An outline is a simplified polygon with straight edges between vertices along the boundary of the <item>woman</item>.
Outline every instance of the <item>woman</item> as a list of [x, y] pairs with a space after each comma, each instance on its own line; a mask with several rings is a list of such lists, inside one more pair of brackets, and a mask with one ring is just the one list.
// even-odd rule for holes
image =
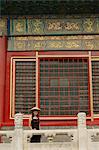
[[[34, 130], [39, 130], [39, 112], [40, 112], [40, 109], [36, 107], [34, 107], [31, 109], [31, 112], [32, 112], [31, 120], [29, 121], [29, 124], [31, 124], [32, 129], [34, 129]], [[40, 142], [41, 135], [33, 135], [30, 140], [31, 143], [36, 142], [37, 143], [37, 142]], [[29, 126], [30, 126], [30, 125]]]

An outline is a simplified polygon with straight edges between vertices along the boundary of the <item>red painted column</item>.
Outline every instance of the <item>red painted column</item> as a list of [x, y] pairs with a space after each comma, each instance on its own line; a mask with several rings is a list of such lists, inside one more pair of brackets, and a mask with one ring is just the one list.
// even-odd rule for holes
[[4, 120], [4, 114], [3, 116], [4, 112], [4, 108], [5, 96], [5, 82], [6, 84], [5, 79], [5, 72], [6, 58], [6, 37], [0, 37], [0, 125], [1, 127]]

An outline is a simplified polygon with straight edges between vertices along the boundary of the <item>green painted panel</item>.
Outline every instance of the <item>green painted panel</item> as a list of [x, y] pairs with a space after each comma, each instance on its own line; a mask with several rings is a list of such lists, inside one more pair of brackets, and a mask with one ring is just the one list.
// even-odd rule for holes
[[80, 36], [82, 35], [78, 35], [76, 36], [33, 36], [17, 37], [10, 37], [8, 40], [8, 51], [23, 51], [40, 50], [99, 50], [99, 35], [86, 35], [86, 36], [84, 35]]
[[0, 19], [0, 35], [3, 36], [1, 35], [6, 35], [7, 33], [7, 20], [5, 19]]
[[17, 35], [21, 35], [19, 34], [23, 35], [21, 34], [26, 34], [26, 19], [15, 19], [13, 20], [14, 19], [10, 20], [10, 33], [15, 33]]
[[76, 18], [70, 17], [71, 18], [59, 19], [51, 18], [35, 19], [31, 18], [23, 19], [10, 19], [10, 35], [49, 35], [72, 34], [91, 34], [95, 33], [99, 34], [99, 18], [97, 17], [80, 18]]

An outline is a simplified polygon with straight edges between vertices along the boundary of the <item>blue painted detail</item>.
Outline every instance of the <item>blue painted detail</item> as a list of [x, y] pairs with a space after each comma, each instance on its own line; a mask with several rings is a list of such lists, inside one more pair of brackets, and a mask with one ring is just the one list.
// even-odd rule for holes
[[7, 34], [9, 37], [10, 33], [10, 18], [8, 16], [7, 21]]
[[26, 33], [28, 33], [28, 21], [26, 17]]

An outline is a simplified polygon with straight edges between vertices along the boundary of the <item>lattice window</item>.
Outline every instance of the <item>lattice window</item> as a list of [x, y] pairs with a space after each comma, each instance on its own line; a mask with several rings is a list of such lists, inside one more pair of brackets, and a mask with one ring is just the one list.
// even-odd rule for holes
[[86, 114], [89, 114], [90, 110], [89, 105], [88, 78], [88, 60], [83, 58], [52, 58], [54, 59], [48, 58], [44, 58], [40, 59], [40, 101], [41, 115], [44, 116], [60, 116], [64, 115], [71, 116], [77, 115], [77, 113], [81, 111], [86, 112]]
[[30, 113], [30, 109], [35, 105], [36, 93], [36, 65], [35, 61], [25, 60], [23, 62], [23, 58], [21, 62], [21, 60], [19, 61], [15, 61], [15, 113], [21, 112], [25, 114], [29, 114]]
[[93, 92], [93, 106], [94, 114], [99, 114], [99, 61], [92, 61], [92, 78]]

